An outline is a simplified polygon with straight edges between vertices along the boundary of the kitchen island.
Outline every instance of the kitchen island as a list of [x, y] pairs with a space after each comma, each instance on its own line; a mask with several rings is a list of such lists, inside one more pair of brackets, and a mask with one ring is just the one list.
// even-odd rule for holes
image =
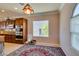
[[[13, 43], [15, 39], [15, 31], [1, 31], [0, 29], [0, 36], [4, 36], [4, 42], [8, 42]], [[0, 40], [2, 40], [1, 38]]]

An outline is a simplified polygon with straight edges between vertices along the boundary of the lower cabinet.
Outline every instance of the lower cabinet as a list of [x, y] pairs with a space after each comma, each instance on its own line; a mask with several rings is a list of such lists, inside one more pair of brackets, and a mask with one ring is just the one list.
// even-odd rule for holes
[[5, 42], [11, 43], [15, 43], [22, 44], [24, 43], [23, 39], [19, 40], [20, 39], [17, 40], [15, 35], [5, 35]]
[[5, 42], [14, 43], [15, 43], [15, 40], [16, 36], [14, 35], [5, 35]]

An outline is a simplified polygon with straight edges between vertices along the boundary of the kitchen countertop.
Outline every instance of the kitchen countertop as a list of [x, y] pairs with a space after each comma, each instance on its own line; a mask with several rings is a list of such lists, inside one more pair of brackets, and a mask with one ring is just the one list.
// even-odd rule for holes
[[0, 35], [16, 35], [14, 31], [0, 31]]

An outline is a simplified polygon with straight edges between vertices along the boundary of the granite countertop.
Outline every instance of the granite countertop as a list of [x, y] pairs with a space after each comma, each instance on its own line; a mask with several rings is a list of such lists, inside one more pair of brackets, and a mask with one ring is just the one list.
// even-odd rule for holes
[[15, 31], [6, 31], [0, 30], [0, 35], [15, 35]]
[[16, 35], [15, 32], [2, 32], [4, 33], [0, 33], [0, 35]]

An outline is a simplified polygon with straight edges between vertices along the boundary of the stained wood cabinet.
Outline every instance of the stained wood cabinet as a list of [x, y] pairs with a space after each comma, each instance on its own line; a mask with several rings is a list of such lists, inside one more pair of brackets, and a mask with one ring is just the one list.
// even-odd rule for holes
[[15, 41], [16, 36], [15, 38], [15, 35], [5, 35], [5, 42], [13, 43], [17, 43]]
[[25, 43], [23, 42], [27, 41], [27, 19], [21, 18], [17, 18], [15, 21], [15, 23], [16, 27], [15, 25], [16, 31], [16, 42], [21, 43]]
[[[5, 37], [5, 42], [16, 43], [25, 43], [27, 40], [27, 19], [21, 18], [17, 18], [14, 20], [10, 20], [2, 22], [0, 22], [0, 27], [3, 26], [7, 27], [9, 25], [14, 25], [14, 27], [10, 29], [15, 29], [15, 33], [13, 35], [12, 32], [10, 31], [12, 33], [8, 33], [9, 31], [6, 33], [8, 34], [2, 33], [0, 33], [1, 36], [3, 34]], [[5, 29], [4, 28], [4, 30], [5, 30]]]

